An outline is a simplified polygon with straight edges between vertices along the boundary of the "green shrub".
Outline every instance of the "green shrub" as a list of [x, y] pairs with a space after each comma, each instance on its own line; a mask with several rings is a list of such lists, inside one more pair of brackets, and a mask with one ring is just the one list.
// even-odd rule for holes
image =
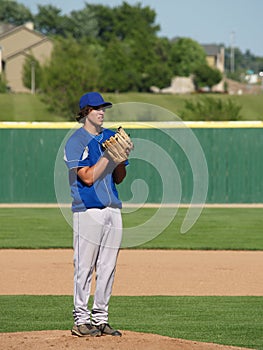
[[39, 90], [42, 80], [42, 70], [40, 64], [36, 58], [32, 55], [31, 54], [27, 56], [25, 63], [23, 67], [23, 85], [29, 89], [32, 89], [32, 74], [34, 68], [34, 86], [35, 90]]
[[194, 120], [213, 121], [227, 121], [231, 120], [234, 121], [239, 120], [242, 118], [240, 114], [242, 107], [232, 100], [230, 99], [224, 100], [220, 98], [206, 97], [201, 96], [194, 100], [185, 100], [184, 110], [180, 113], [183, 120], [189, 120], [196, 121]]
[[7, 88], [7, 84], [3, 76], [0, 74], [0, 93], [6, 93], [8, 89]]
[[222, 73], [217, 69], [211, 67], [207, 65], [200, 65], [195, 69], [194, 74], [194, 83], [196, 87], [197, 90], [204, 87], [209, 87], [210, 89], [215, 85], [219, 83], [222, 79]]

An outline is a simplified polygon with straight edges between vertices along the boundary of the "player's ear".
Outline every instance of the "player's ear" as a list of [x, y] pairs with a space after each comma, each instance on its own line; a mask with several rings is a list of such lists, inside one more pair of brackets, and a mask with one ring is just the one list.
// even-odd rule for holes
[[87, 116], [93, 109], [94, 108], [88, 106], [85, 108], [84, 115], [85, 116]]

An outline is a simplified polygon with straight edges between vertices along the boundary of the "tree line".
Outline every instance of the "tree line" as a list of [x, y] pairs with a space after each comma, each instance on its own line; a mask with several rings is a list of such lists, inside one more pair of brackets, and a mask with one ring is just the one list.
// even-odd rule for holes
[[[76, 110], [76, 97], [88, 90], [98, 90], [104, 92], [125, 92], [129, 91], [146, 92], [153, 86], [161, 88], [169, 86], [173, 76], [193, 76], [196, 90], [206, 86], [211, 87], [219, 82], [222, 78], [221, 72], [208, 66], [204, 49], [199, 43], [189, 38], [176, 38], [172, 40], [157, 35], [161, 27], [156, 22], [156, 14], [154, 10], [139, 3], [133, 6], [124, 1], [121, 5], [114, 7], [85, 3], [84, 8], [66, 15], [57, 7], [53, 5], [38, 5], [38, 11], [34, 15], [26, 6], [15, 1], [0, 0], [0, 21], [6, 22], [16, 25], [21, 25], [28, 21], [32, 21], [36, 30], [51, 38], [54, 43], [54, 49], [50, 61], [44, 66], [40, 66], [32, 55], [28, 56], [24, 69], [23, 79], [25, 86], [30, 88], [31, 80], [31, 65], [34, 64], [36, 80], [35, 85], [55, 111], [65, 115]], [[250, 54], [249, 58], [253, 61], [254, 57]]]

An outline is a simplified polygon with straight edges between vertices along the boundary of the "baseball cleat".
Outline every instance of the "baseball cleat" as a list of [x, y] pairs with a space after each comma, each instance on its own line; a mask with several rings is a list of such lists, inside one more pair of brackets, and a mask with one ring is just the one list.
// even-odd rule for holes
[[102, 324], [101, 324], [95, 327], [101, 332], [101, 335], [105, 335], [118, 336], [122, 336], [122, 333], [119, 331], [112, 328], [109, 324], [106, 323]]
[[95, 327], [89, 324], [83, 324], [79, 325], [74, 325], [71, 331], [72, 335], [75, 335], [81, 337], [89, 336], [94, 337], [101, 336], [101, 331]]

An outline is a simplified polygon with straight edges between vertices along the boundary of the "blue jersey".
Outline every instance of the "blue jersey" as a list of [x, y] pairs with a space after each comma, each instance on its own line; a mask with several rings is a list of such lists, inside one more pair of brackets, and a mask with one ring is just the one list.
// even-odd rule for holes
[[102, 143], [115, 133], [108, 129], [103, 129], [99, 135], [92, 135], [82, 127], [77, 129], [67, 141], [64, 152], [64, 159], [69, 170], [69, 181], [71, 189], [71, 195], [73, 199], [72, 204], [72, 212], [78, 212], [85, 211], [90, 208], [103, 208], [108, 207], [121, 208], [122, 204], [118, 196], [118, 193], [113, 179], [112, 172], [105, 172], [102, 177], [97, 180], [90, 186], [85, 184], [76, 173], [76, 168], [86, 166], [90, 167], [97, 163], [97, 162], [103, 154]]

